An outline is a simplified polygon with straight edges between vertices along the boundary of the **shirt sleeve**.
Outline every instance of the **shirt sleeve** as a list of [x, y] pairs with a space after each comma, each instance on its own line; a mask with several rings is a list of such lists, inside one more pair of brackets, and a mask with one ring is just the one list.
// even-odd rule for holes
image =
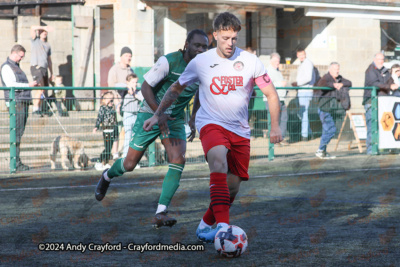
[[10, 66], [6, 65], [4, 65], [1, 70], [1, 76], [3, 80], [3, 81], [7, 87], [29, 87], [29, 83], [19, 83], [16, 81], [16, 77]]
[[169, 64], [167, 59], [164, 55], [158, 59], [158, 60], [154, 66], [143, 76], [146, 81], [151, 87], [155, 87], [158, 83], [168, 75], [169, 71]]
[[197, 69], [196, 58], [191, 60], [184, 71], [178, 80], [181, 86], [182, 85], [188, 86], [194, 83], [199, 81], [198, 73]]
[[255, 69], [253, 79], [254, 77], [254, 79], [259, 77], [265, 74], [266, 72], [266, 70], [264, 65], [256, 56]]

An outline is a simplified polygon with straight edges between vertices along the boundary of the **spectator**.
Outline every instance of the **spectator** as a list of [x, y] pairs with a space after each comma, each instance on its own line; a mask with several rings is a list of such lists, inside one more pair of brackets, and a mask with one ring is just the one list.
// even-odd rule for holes
[[[125, 158], [128, 152], [130, 139], [132, 135], [132, 129], [136, 121], [138, 111], [139, 111], [141, 102], [144, 99], [141, 92], [136, 90], [137, 84], [138, 79], [136, 74], [132, 73], [127, 76], [128, 92], [125, 97], [123, 103], [122, 109], [123, 113], [123, 119], [125, 134], [123, 157]], [[139, 163], [135, 168], [140, 168]]]
[[[301, 63], [298, 68], [296, 82], [292, 84], [293, 86], [304, 87], [312, 87], [315, 83], [314, 67], [312, 62], [306, 57], [306, 53], [304, 49], [300, 48], [297, 51], [297, 57]], [[311, 131], [310, 124], [308, 118], [308, 110], [313, 94], [313, 90], [312, 89], [308, 90], [299, 90], [298, 94], [300, 109], [300, 117], [302, 122], [301, 125], [301, 131], [302, 141], [307, 141], [310, 134], [311, 136]]]
[[398, 89], [400, 84], [399, 82], [400, 70], [400, 66], [399, 64], [396, 64], [392, 65], [390, 72], [391, 74], [391, 76], [387, 82], [384, 89], [383, 87], [378, 90], [378, 96], [400, 96], [400, 92]]
[[[273, 83], [275, 87], [284, 87], [288, 84], [284, 79], [282, 74], [279, 69], [280, 59], [280, 55], [277, 53], [272, 53], [270, 56], [270, 64], [267, 68], [267, 72]], [[285, 139], [285, 133], [286, 135], [288, 117], [287, 110], [285, 103], [285, 98], [287, 94], [287, 90], [277, 90], [280, 102], [280, 111], [281, 109], [280, 118], [280, 127], [283, 141], [278, 144], [283, 145], [290, 145]], [[269, 106], [267, 101], [267, 97], [263, 94], [263, 99], [265, 103], [267, 111], [269, 110]]]
[[100, 124], [102, 124], [103, 132], [103, 136], [105, 148], [100, 156], [100, 161], [95, 166], [96, 170], [103, 170], [112, 167], [108, 163], [111, 157], [111, 150], [116, 136], [118, 136], [118, 128], [116, 116], [116, 112], [114, 102], [114, 94], [111, 92], [106, 92], [102, 97], [102, 104], [100, 107], [98, 115], [93, 133], [95, 133], [100, 128]]
[[[39, 84], [35, 81], [29, 82], [26, 75], [19, 66], [20, 61], [24, 58], [26, 50], [23, 46], [17, 44], [12, 47], [11, 53], [5, 62], [1, 65], [1, 78], [3, 87], [33, 87]], [[16, 112], [16, 171], [24, 171], [29, 170], [29, 167], [21, 162], [20, 155], [20, 144], [22, 136], [24, 132], [28, 116], [29, 116], [28, 111], [30, 102], [32, 99], [30, 90], [25, 90], [15, 90]], [[4, 93], [7, 106], [9, 106], [9, 90], [5, 90]]]
[[[37, 81], [40, 86], [49, 86], [49, 81], [52, 81], [53, 77], [53, 73], [51, 55], [51, 47], [47, 40], [48, 32], [52, 30], [52, 28], [48, 26], [31, 26], [30, 30], [31, 40], [31, 72], [33, 79]], [[47, 108], [43, 103], [43, 99], [47, 97], [47, 90], [33, 90], [33, 115], [41, 117], [43, 116], [41, 110], [46, 112]], [[50, 116], [53, 114], [47, 111], [46, 115]]]
[[[117, 109], [117, 110], [121, 110], [118, 108], [122, 103], [122, 101], [127, 93], [126, 87], [126, 78], [129, 74], [134, 73], [130, 65], [132, 57], [132, 50], [128, 47], [122, 47], [120, 55], [120, 61], [111, 67], [108, 74], [108, 87], [121, 87], [125, 88], [120, 90], [114, 91], [118, 93], [118, 97], [114, 103]], [[113, 145], [112, 151], [113, 153], [113, 159], [118, 159], [118, 137], [117, 135]], [[121, 132], [123, 123], [122, 122], [122, 118], [120, 114], [121, 113], [117, 113], [117, 118], [119, 131]]]
[[[54, 91], [55, 104], [58, 111], [59, 116], [63, 116], [65, 117], [69, 116], [68, 112], [65, 108], [65, 112], [62, 104], [66, 102], [66, 90], [56, 89]], [[54, 88], [55, 87], [64, 87], [63, 82], [63, 77], [59, 75], [58, 74], [55, 78]]]
[[[384, 60], [384, 54], [380, 53], [375, 54], [373, 62], [369, 66], [365, 72], [365, 81], [364, 86], [367, 87], [375, 86], [379, 88], [379, 89], [383, 89], [387, 87], [387, 83], [390, 78], [390, 74], [388, 69], [383, 66]], [[372, 137], [371, 120], [372, 120], [371, 113], [371, 90], [364, 89], [363, 103], [365, 111], [366, 120], [367, 128], [367, 137], [366, 142], [367, 150], [367, 154], [370, 155], [372, 154], [372, 150], [371, 141]]]
[[329, 87], [333, 90], [316, 90], [314, 96], [319, 98], [318, 101], [318, 112], [322, 125], [322, 134], [319, 147], [315, 154], [318, 157], [322, 159], [333, 159], [337, 157], [331, 155], [326, 150], [327, 146], [332, 138], [335, 136], [336, 132], [334, 117], [336, 110], [340, 108], [340, 104], [346, 110], [350, 109], [349, 87], [353, 86], [350, 81], [345, 79], [339, 74], [340, 66], [338, 62], [332, 62], [329, 67], [328, 73], [321, 78], [317, 85], [319, 87]]

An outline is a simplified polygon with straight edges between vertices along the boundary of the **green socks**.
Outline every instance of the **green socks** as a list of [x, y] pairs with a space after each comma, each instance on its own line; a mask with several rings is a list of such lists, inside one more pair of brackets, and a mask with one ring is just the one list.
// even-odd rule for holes
[[116, 160], [112, 166], [107, 172], [107, 175], [110, 179], [115, 177], [122, 176], [126, 171], [123, 165], [124, 159], [126, 158], [120, 158]]
[[162, 187], [162, 192], [159, 200], [159, 204], [164, 204], [162, 205], [168, 206], [179, 185], [179, 183], [183, 169], [184, 169], [184, 164], [171, 164], [173, 163], [169, 164], [169, 169], [164, 179]]

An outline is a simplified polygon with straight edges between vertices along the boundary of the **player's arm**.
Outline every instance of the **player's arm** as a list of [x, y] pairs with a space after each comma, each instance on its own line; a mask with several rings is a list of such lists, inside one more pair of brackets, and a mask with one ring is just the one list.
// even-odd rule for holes
[[183, 91], [187, 85], [182, 85], [177, 81], [171, 85], [165, 94], [154, 115], [149, 119], [144, 122], [143, 129], [146, 131], [150, 131], [154, 125], [158, 123], [159, 128], [162, 135], [166, 135], [170, 134], [167, 122], [169, 116], [165, 115], [164, 112], [170, 107]]
[[146, 80], [145, 80], [142, 85], [141, 88], [141, 92], [143, 97], [146, 101], [149, 106], [154, 112], [157, 110], [158, 106], [158, 104], [155, 98], [155, 96], [151, 86], [148, 84]]
[[199, 95], [199, 91], [198, 89], [195, 95], [193, 104], [192, 113], [191, 117], [189, 121], [189, 126], [191, 130], [191, 134], [189, 135], [188, 140], [190, 142], [192, 142], [195, 136], [196, 131], [195, 120], [196, 114], [198, 110], [200, 107]]
[[271, 121], [270, 140], [271, 143], [278, 143], [282, 141], [282, 136], [279, 125], [279, 119], [280, 111], [279, 98], [276, 90], [267, 73], [256, 78], [255, 81], [258, 86], [262, 92], [267, 98], [269, 106], [269, 109], [271, 117]]

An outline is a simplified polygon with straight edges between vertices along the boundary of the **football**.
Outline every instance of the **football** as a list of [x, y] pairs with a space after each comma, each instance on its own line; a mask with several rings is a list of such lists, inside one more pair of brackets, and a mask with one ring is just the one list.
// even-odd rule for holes
[[217, 233], [215, 237], [214, 244], [216, 250], [219, 255], [227, 257], [238, 257], [245, 252], [248, 245], [248, 241], [246, 233], [239, 227], [232, 225], [227, 226], [229, 227], [224, 227], [220, 229]]

